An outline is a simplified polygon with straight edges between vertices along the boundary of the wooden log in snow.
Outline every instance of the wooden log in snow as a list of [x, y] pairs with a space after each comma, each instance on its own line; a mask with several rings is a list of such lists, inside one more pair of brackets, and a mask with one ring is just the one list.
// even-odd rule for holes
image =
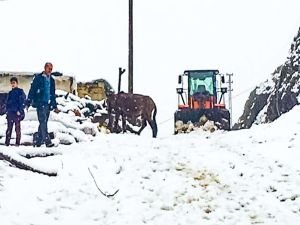
[[57, 176], [57, 172], [55, 171], [47, 171], [40, 168], [34, 168], [34, 166], [30, 164], [30, 163], [29, 159], [24, 158], [16, 153], [13, 153], [7, 154], [4, 152], [0, 151], [0, 160], [4, 160], [8, 162], [14, 166], [20, 169], [26, 170], [49, 176]]
[[43, 158], [51, 156], [61, 155], [62, 153], [60, 151], [47, 149], [48, 150], [39, 149], [38, 152], [35, 148], [34, 150], [26, 150], [18, 151], [17, 153], [22, 156], [28, 159], [35, 158]]

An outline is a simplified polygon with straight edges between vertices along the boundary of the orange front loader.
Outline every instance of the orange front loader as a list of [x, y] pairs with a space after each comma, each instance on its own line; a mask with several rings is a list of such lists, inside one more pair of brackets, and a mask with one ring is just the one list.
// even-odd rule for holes
[[174, 115], [175, 119], [175, 124], [179, 119], [184, 123], [190, 122], [195, 123], [199, 122], [200, 118], [204, 115], [210, 120], [214, 121], [217, 126], [221, 129], [230, 130], [230, 115], [229, 111], [225, 108], [225, 99], [224, 95], [227, 93], [227, 88], [222, 86], [225, 82], [224, 76], [220, 75], [218, 70], [188, 70], [184, 72], [184, 74], [179, 76], [178, 82], [181, 87], [177, 88], [178, 98], [178, 108]]

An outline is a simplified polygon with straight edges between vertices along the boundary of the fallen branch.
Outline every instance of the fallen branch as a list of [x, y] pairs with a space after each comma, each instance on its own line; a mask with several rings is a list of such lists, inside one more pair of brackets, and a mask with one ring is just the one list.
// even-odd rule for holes
[[28, 159], [35, 158], [43, 158], [51, 156], [55, 156], [57, 154], [51, 153], [44, 154], [42, 153], [40, 154], [38, 153], [34, 155], [26, 154], [22, 155], [24, 154], [19, 154], [22, 156]]
[[90, 174], [93, 179], [94, 182], [97, 188], [101, 194], [108, 198], [111, 198], [115, 196], [119, 191], [119, 189], [117, 190], [112, 194], [108, 194], [107, 192], [103, 192], [99, 187], [89, 167], [88, 169]]
[[44, 171], [40, 169], [34, 168], [34, 167], [30, 165], [29, 160], [17, 154], [14, 156], [11, 155], [13, 154], [8, 154], [1, 152], [0, 153], [0, 160], [4, 160], [8, 162], [12, 165], [20, 169], [26, 170], [49, 176], [57, 176], [57, 172]]
[[53, 150], [52, 151], [47, 149], [48, 150], [43, 150], [35, 151], [37, 150], [31, 151], [25, 151], [23, 150], [18, 152], [18, 154], [28, 159], [35, 158], [42, 158], [52, 156], [59, 155], [63, 154], [59, 151]]

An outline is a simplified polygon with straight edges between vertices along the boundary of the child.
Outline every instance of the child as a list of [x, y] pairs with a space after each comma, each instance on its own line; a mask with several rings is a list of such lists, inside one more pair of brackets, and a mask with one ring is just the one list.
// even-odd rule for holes
[[18, 80], [15, 76], [10, 79], [10, 82], [12, 89], [8, 94], [7, 102], [6, 103], [7, 125], [6, 138], [5, 145], [8, 146], [10, 145], [10, 141], [12, 132], [13, 125], [15, 124], [16, 138], [16, 146], [20, 146], [21, 132], [20, 121], [24, 119], [25, 114], [24, 113], [25, 102], [26, 96], [23, 90], [23, 89], [18, 88]]

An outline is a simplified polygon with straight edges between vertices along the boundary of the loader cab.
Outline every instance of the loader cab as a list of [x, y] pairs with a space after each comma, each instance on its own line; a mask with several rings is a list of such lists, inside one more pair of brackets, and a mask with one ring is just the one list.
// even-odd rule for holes
[[221, 95], [219, 92], [220, 88], [219, 87], [224, 80], [220, 77], [219, 79], [218, 76], [220, 75], [218, 70], [188, 70], [183, 72], [185, 73], [179, 76], [178, 82], [180, 87], [176, 89], [179, 96], [178, 101], [179, 101], [178, 108], [187, 108], [200, 109], [198, 108], [209, 109], [214, 108], [219, 105], [217, 100], [220, 99]]

